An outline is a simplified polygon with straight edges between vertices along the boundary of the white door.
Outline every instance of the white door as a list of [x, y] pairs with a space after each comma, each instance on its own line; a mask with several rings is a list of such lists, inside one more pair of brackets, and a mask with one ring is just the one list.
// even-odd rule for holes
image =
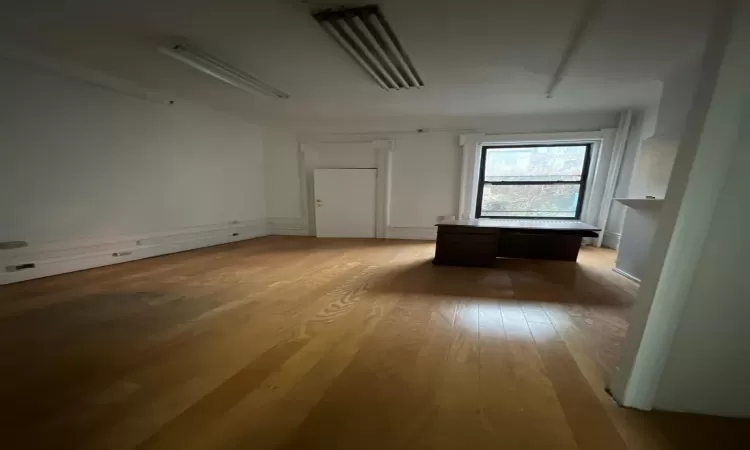
[[376, 230], [376, 179], [377, 169], [315, 169], [314, 174], [316, 233], [317, 237], [351, 237], [374, 238]]

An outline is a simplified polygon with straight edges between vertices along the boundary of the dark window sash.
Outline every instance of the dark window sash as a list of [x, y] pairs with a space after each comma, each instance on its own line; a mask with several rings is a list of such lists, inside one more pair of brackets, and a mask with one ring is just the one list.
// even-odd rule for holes
[[523, 220], [547, 220], [574, 221], [580, 219], [570, 216], [543, 216], [521, 215], [506, 216], [494, 215], [481, 215], [476, 218], [495, 219], [500, 219]]
[[[475, 209], [475, 218], [489, 218], [502, 219], [506, 218], [515, 219], [532, 219], [547, 220], [551, 219], [566, 220], [580, 220], [584, 201], [591, 160], [592, 143], [579, 144], [566, 143], [564, 144], [549, 144], [541, 145], [537, 144], [523, 145], [493, 146], [482, 146], [477, 195], [477, 201]], [[580, 181], [528, 181], [524, 182], [518, 181], [485, 181], [485, 169], [487, 149], [508, 148], [560, 147], [572, 147], [574, 146], [586, 146], [585, 155]], [[491, 185], [558, 185], [562, 184], [571, 185], [579, 185], [578, 200], [574, 217], [559, 217], [553, 216], [547, 217], [527, 215], [503, 216], [499, 216], [483, 215], [481, 208], [484, 192], [484, 186], [488, 184]]]
[[485, 185], [489, 184], [490, 185], [579, 185], [583, 184], [582, 181], [483, 181]]

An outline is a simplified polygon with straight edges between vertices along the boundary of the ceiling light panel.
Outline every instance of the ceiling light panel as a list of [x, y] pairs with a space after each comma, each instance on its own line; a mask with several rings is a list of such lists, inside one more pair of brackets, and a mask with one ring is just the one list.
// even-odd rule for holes
[[169, 47], [163, 47], [158, 49], [163, 53], [200, 71], [244, 91], [265, 96], [274, 97], [284, 99], [289, 98], [288, 94], [260, 80], [255, 76], [234, 67], [229, 64], [194, 47], [189, 47], [183, 44], [179, 44]]
[[364, 7], [341, 9], [330, 9], [314, 13], [313, 16], [336, 42], [349, 53], [356, 62], [385, 90], [393, 90], [419, 88], [425, 86], [408, 55], [377, 5], [369, 5]]

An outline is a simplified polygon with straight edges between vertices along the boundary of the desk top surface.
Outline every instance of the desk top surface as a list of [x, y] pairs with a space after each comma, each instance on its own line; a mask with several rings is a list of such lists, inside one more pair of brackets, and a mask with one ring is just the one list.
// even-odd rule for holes
[[453, 226], [472, 227], [529, 230], [549, 230], [572, 231], [601, 231], [601, 229], [580, 221], [571, 220], [531, 219], [471, 219], [467, 220], [446, 220], [438, 223], [437, 226]]

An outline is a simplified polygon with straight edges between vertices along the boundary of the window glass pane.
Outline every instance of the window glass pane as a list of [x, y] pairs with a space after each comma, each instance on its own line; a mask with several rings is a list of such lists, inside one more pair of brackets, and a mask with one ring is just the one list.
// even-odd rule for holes
[[581, 181], [587, 147], [582, 144], [562, 147], [526, 147], [490, 148], [486, 149], [485, 172], [485, 181]]
[[576, 184], [536, 185], [498, 185], [484, 184], [481, 208], [481, 216], [515, 216], [575, 218], [580, 186]]

